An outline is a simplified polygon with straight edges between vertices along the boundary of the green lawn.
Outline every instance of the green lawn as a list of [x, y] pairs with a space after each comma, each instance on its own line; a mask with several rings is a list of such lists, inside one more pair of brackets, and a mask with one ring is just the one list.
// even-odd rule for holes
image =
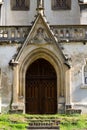
[[83, 130], [87, 129], [87, 115], [33, 115], [17, 114], [1, 114], [0, 117], [0, 129], [5, 130], [26, 130], [27, 127], [30, 120], [33, 119], [42, 119], [40, 120], [47, 119], [60, 119], [61, 123], [60, 124], [60, 130]]
[[0, 129], [5, 130], [26, 130], [27, 122], [27, 121], [24, 115], [12, 114], [1, 114], [0, 117]]

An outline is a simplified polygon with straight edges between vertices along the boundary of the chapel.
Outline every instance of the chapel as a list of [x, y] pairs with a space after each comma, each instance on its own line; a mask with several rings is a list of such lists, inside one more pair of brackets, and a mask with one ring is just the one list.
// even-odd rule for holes
[[87, 4], [86, 0], [0, 0], [0, 113], [14, 112], [18, 112], [30, 114], [54, 114], [58, 113], [61, 114], [69, 112], [82, 113], [87, 113]]

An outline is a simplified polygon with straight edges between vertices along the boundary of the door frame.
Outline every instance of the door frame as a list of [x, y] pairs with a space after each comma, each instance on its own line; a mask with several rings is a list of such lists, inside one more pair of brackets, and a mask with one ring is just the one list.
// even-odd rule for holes
[[[32, 49], [28, 50], [28, 52], [24, 51], [26, 52], [21, 58], [19, 62], [21, 63], [17, 65], [19, 66], [16, 66], [14, 72], [17, 76], [15, 76], [15, 74], [14, 75], [16, 79], [13, 80], [15, 80], [14, 87], [16, 83], [16, 87], [17, 91], [14, 90], [14, 95], [18, 96], [17, 97], [15, 102], [15, 100], [14, 101], [13, 105], [16, 101], [16, 103], [18, 103], [20, 107], [20, 103], [21, 104], [21, 108], [23, 111], [24, 114], [25, 112], [25, 77], [27, 68], [36, 60], [40, 58], [42, 58], [48, 61], [54, 68], [56, 72], [57, 78], [57, 112], [60, 113], [61, 105], [64, 105], [66, 101], [66, 87], [68, 83], [69, 86], [69, 82], [67, 82], [67, 84], [66, 85], [66, 81], [68, 81], [68, 77], [69, 75], [67, 77], [66, 72], [68, 69], [69, 68], [64, 65], [64, 61], [61, 55], [62, 54], [58, 55], [54, 53], [48, 49], [40, 47], [39, 47], [35, 49], [32, 46]], [[15, 99], [15, 98], [14, 96], [13, 99]], [[68, 92], [68, 94], [67, 97], [69, 94]], [[65, 106], [64, 109], [65, 111]]]

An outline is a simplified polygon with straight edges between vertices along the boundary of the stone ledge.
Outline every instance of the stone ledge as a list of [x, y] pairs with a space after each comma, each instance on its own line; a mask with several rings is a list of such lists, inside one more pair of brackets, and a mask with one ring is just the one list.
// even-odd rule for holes
[[12, 114], [22, 114], [23, 112], [23, 110], [9, 110], [9, 113]]
[[75, 109], [71, 108], [66, 110], [66, 114], [81, 114], [82, 110], [80, 109]]
[[80, 88], [83, 89], [87, 89], [87, 84], [82, 84]]
[[39, 126], [35, 127], [37, 126], [33, 127], [34, 126], [30, 127], [32, 126], [28, 127], [29, 130], [32, 129], [30, 130], [34, 129], [38, 129], [36, 130], [41, 129], [39, 130], [44, 129], [44, 130], [48, 129], [55, 130], [59, 130], [59, 127], [43, 127], [45, 126], [41, 127], [43, 126], [37, 127]]

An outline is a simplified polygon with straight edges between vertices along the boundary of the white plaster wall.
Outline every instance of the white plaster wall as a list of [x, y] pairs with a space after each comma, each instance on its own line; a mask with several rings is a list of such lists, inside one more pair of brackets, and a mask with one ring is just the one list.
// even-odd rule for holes
[[14, 45], [10, 46], [6, 45], [8, 46], [4, 45], [2, 46], [1, 44], [0, 49], [0, 68], [2, 68], [7, 67], [9, 62], [12, 58], [12, 56], [16, 53], [18, 46], [19, 45]]
[[34, 19], [34, 17], [36, 13], [37, 1], [35, 0], [31, 0], [30, 3], [30, 10], [26, 11], [15, 11], [11, 10], [10, 4], [10, 0], [4, 0], [4, 4], [1, 6], [3, 6], [2, 9], [3, 10], [2, 13], [3, 11], [2, 15], [3, 19], [2, 17], [2, 25], [30, 25], [31, 23]]
[[[61, 10], [53, 11], [51, 8], [51, 0], [44, 0], [45, 8], [45, 14], [49, 23], [52, 25], [71, 24], [79, 24], [80, 22], [80, 9], [78, 4], [78, 0], [70, 0], [72, 1], [72, 5], [71, 10]], [[37, 1], [38, 0], [30, 0], [30, 10], [28, 11], [12, 11], [10, 5], [10, 0], [4, 0], [4, 4], [2, 6], [2, 25], [30, 25], [33, 20], [35, 19], [34, 16], [36, 15]]]
[[45, 12], [48, 22], [52, 25], [60, 25], [64, 24], [62, 25], [71, 24], [79, 24], [80, 22], [80, 8], [78, 4], [78, 0], [71, 0], [72, 7], [71, 5], [71, 10], [59, 10], [55, 11], [51, 9], [51, 0], [44, 0], [45, 2]]
[[[72, 102], [75, 106], [75, 104], [84, 105], [84, 104], [87, 105], [87, 85], [85, 88], [84, 85], [84, 81], [83, 83], [84, 79], [83, 68], [86, 63], [87, 55], [87, 44], [85, 45], [82, 44], [84, 43], [65, 43], [67, 44], [63, 44], [64, 48], [63, 52], [69, 56], [67, 57], [71, 57], [72, 61], [71, 62], [72, 67], [70, 71], [71, 71], [71, 96]], [[79, 109], [79, 106], [78, 107]], [[87, 106], [86, 107], [87, 109]]]
[[1, 95], [2, 109], [3, 112], [5, 112], [9, 110], [9, 106], [12, 98], [11, 99], [12, 95], [13, 80], [13, 74], [12, 69], [9, 65], [10, 60], [11, 60], [14, 55], [15, 54], [16, 54], [18, 46], [18, 45], [7, 46], [9, 45], [5, 46], [4, 45], [2, 46], [1, 44], [0, 49], [0, 62], [1, 76], [1, 91], [0, 89]]
[[81, 11], [81, 24], [87, 24], [87, 9], [85, 9]]

